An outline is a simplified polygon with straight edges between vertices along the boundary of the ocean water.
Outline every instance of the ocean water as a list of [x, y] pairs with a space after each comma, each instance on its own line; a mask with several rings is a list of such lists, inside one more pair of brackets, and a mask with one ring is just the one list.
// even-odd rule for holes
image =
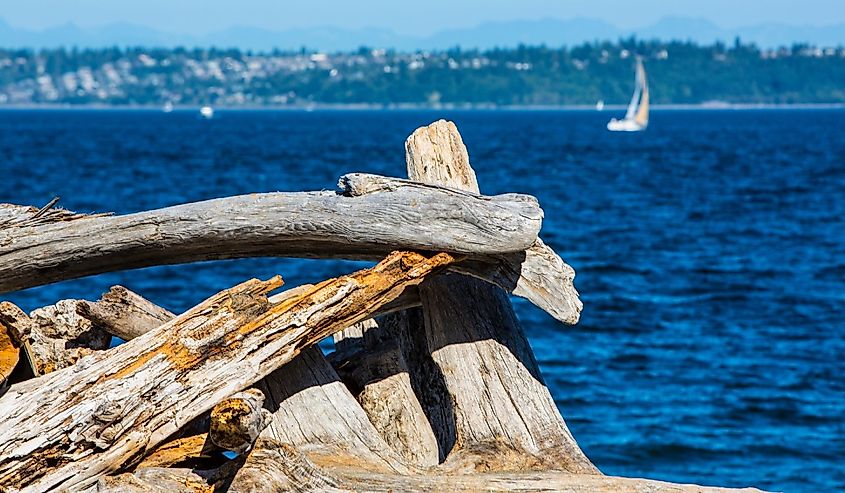
[[[537, 196], [546, 213], [541, 237], [577, 270], [576, 283], [585, 305], [580, 324], [563, 326], [521, 298], [514, 302], [555, 400], [584, 451], [606, 473], [726, 486], [753, 486], [780, 491], [807, 492], [845, 490], [845, 169], [845, 112], [833, 110], [747, 111], [655, 111], [647, 133], [613, 134], [603, 130], [609, 112], [455, 111], [360, 112], [220, 111], [214, 120], [202, 121], [191, 111], [0, 111], [0, 202], [41, 205], [60, 194], [62, 206], [77, 211], [126, 213], [216, 197], [260, 191], [333, 189], [339, 175], [355, 171], [404, 176], [403, 141], [415, 128], [442, 117], [454, 120], [463, 134], [483, 193], [523, 192]], [[144, 269], [71, 281], [0, 296], [30, 310], [66, 297], [95, 299], [112, 284], [123, 284], [177, 313], [212, 294], [250, 277], [265, 278], [280, 272], [290, 287], [351, 271], [363, 265], [355, 262], [282, 259], [247, 259]]]

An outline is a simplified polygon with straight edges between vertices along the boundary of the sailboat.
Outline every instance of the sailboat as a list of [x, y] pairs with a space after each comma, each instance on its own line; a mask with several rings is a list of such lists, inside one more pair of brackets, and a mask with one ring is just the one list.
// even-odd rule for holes
[[611, 131], [622, 131], [631, 132], [642, 131], [646, 129], [648, 125], [649, 115], [649, 90], [647, 82], [646, 73], [641, 58], [637, 58], [636, 73], [635, 79], [636, 85], [634, 93], [630, 102], [624, 119], [620, 120], [613, 118], [607, 125], [607, 129]]
[[204, 119], [212, 119], [214, 115], [214, 111], [212, 107], [209, 105], [205, 105], [200, 108], [200, 116]]

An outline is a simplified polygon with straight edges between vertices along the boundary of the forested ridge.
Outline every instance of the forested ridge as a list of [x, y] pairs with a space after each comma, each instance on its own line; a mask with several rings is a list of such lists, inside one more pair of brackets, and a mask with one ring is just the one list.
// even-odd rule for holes
[[0, 105], [57, 104], [160, 105], [168, 102], [178, 105], [214, 104], [224, 106], [299, 106], [316, 104], [427, 105], [568, 105], [593, 104], [599, 100], [623, 105], [631, 95], [633, 80], [633, 63], [636, 56], [643, 57], [649, 76], [652, 100], [656, 104], [746, 103], [750, 104], [845, 103], [845, 47], [826, 48], [803, 45], [764, 50], [741, 42], [703, 46], [688, 42], [641, 41], [632, 38], [615, 42], [597, 42], [571, 47], [525, 46], [478, 51], [458, 49], [409, 53], [367, 48], [345, 53], [323, 53], [307, 50], [258, 53], [235, 49], [140, 48], [17, 50], [0, 50]]

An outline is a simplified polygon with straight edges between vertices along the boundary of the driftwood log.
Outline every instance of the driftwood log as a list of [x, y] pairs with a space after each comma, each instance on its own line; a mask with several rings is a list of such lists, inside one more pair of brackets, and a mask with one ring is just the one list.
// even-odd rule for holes
[[48, 214], [31, 207], [6, 205], [0, 209], [8, 217], [0, 225], [0, 293], [106, 272], [164, 264], [253, 256], [276, 256], [378, 260], [393, 250], [447, 251], [472, 257], [452, 267], [525, 297], [563, 323], [576, 324], [582, 306], [571, 282], [575, 272], [565, 263], [532, 253], [543, 215], [534, 197], [513, 194], [491, 197], [374, 175], [350, 174], [340, 178], [338, 192], [309, 192], [258, 194], [213, 200], [123, 216], [85, 216], [61, 210]]
[[96, 481], [99, 475], [119, 469], [178, 430], [182, 425], [230, 395], [254, 383], [323, 338], [368, 316], [374, 309], [397, 296], [407, 284], [415, 284], [453, 260], [445, 253], [429, 258], [417, 254], [401, 253], [390, 255], [376, 267], [325, 282], [285, 302], [271, 306], [264, 295], [282, 285], [280, 278], [263, 281], [252, 280], [214, 296], [191, 310], [155, 330], [111, 350], [90, 355], [70, 368], [13, 386], [0, 400], [0, 458], [0, 484], [25, 491], [81, 488]]
[[380, 259], [394, 250], [446, 251], [462, 254], [491, 254], [522, 251], [532, 244], [541, 226], [542, 213], [534, 197], [515, 194], [488, 197], [400, 180], [362, 174], [350, 174], [340, 179], [340, 192], [301, 192], [256, 194], [212, 200], [122, 216], [73, 217], [31, 226], [25, 223], [3, 227], [0, 231], [0, 293], [108, 271], [186, 262], [255, 256]]
[[[538, 237], [542, 213], [534, 198], [518, 195], [482, 196], [461, 137], [452, 123], [441, 121], [417, 130], [405, 143], [409, 181], [354, 173], [340, 179], [340, 192], [264, 194], [215, 200], [125, 216], [85, 216], [54, 208], [55, 201], [40, 209], [0, 205], [0, 292], [119, 269], [192, 261], [260, 255], [382, 260], [375, 267], [313, 285], [300, 286], [269, 297], [281, 280], [249, 281], [218, 294], [178, 316], [117, 285], [97, 301], [65, 300], [26, 315], [8, 302], [0, 305], [0, 377], [29, 361], [35, 377], [0, 392], [0, 491], [202, 492], [311, 491], [315, 492], [402, 491], [722, 492], [726, 489], [603, 476], [581, 451], [556, 408], [505, 292], [525, 297], [563, 323], [576, 323], [582, 307], [573, 285], [574, 271]], [[327, 358], [315, 344], [334, 332], [337, 350]], [[106, 350], [110, 334], [129, 342]], [[222, 456], [222, 449], [241, 453], [235, 460]]]
[[[451, 274], [432, 279], [418, 286], [423, 310], [380, 320], [380, 327], [367, 327], [362, 334], [341, 333], [335, 338], [338, 346], [346, 355], [341, 366], [350, 366], [349, 361], [354, 360], [352, 378], [362, 390], [359, 398], [374, 420], [397, 424], [412, 418], [418, 422], [404, 426], [405, 437], [397, 437], [395, 430], [384, 427], [385, 440], [411, 445], [427, 444], [431, 431], [436, 437], [435, 452], [442, 467], [454, 471], [559, 470], [575, 473], [598, 473], [596, 469], [583, 454], [563, 422], [541, 377], [529, 345], [506, 296], [499, 288], [472, 278]], [[453, 123], [439, 122], [414, 132], [405, 144], [409, 177], [413, 179], [478, 192], [478, 186], [462, 140]], [[386, 411], [370, 403], [393, 402], [391, 395], [416, 394], [424, 409], [424, 414], [413, 412], [417, 404], [412, 400], [394, 404]], [[416, 465], [432, 465], [431, 450]], [[356, 345], [349, 339], [362, 336], [366, 343]]]
[[160, 307], [122, 286], [114, 286], [96, 302], [89, 302], [81, 299], [76, 307], [79, 315], [105, 330], [111, 334], [127, 341], [144, 334], [171, 320], [175, 315], [167, 310]]
[[208, 453], [212, 451], [212, 447], [209, 447], [209, 439], [207, 433], [200, 433], [200, 434], [181, 437], [162, 443], [146, 456], [137, 466], [138, 469], [142, 468], [157, 467], [171, 467], [189, 461], [208, 458]]
[[82, 357], [91, 354], [95, 351], [108, 348], [111, 336], [90, 320], [77, 313], [78, 306], [83, 302], [79, 300], [61, 300], [55, 304], [34, 310], [28, 315], [11, 303], [0, 301], [0, 322], [8, 328], [21, 343], [22, 351], [33, 375], [41, 375], [73, 365]]

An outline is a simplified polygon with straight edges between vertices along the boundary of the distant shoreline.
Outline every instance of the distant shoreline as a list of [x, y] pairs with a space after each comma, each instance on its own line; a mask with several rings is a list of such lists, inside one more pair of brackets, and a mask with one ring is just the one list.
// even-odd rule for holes
[[[410, 104], [324, 104], [285, 106], [216, 106], [214, 110], [231, 111], [384, 111], [583, 111], [608, 113], [627, 109], [625, 105], [606, 105], [602, 111], [597, 110], [594, 105], [503, 105], [481, 104], [452, 104], [434, 105]], [[704, 103], [700, 104], [651, 104], [651, 109], [657, 111], [700, 110], [762, 110], [845, 109], [845, 103], [801, 103], [793, 104], [719, 103]], [[68, 110], [129, 111], [162, 111], [162, 107], [158, 105], [45, 104], [27, 104], [23, 105], [0, 105], [0, 111], [41, 110]], [[173, 112], [199, 111], [200, 105], [174, 106]]]

